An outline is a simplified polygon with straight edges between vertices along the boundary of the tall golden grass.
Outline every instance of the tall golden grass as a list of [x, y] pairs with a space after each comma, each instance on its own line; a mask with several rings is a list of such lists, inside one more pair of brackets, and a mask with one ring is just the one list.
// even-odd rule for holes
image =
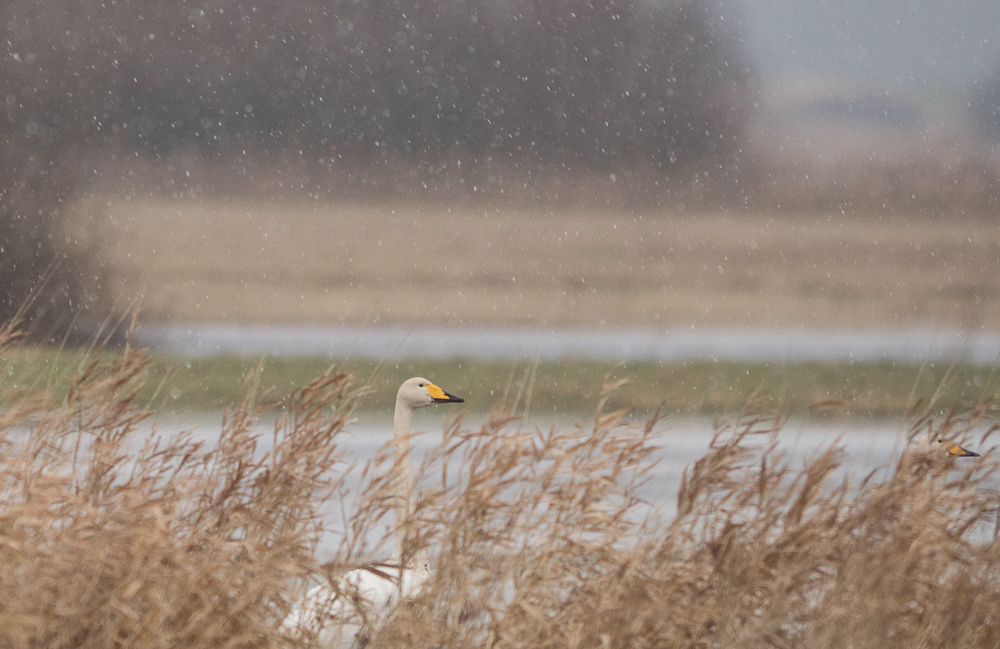
[[[1000, 547], [990, 534], [973, 534], [992, 524], [998, 500], [988, 481], [997, 467], [989, 455], [958, 466], [905, 455], [880, 473], [851, 479], [838, 472], [842, 452], [832, 447], [796, 466], [777, 443], [782, 417], [746, 409], [718, 423], [707, 454], [687, 469], [680, 485], [676, 515], [658, 514], [655, 499], [645, 498], [656, 459], [657, 417], [638, 427], [627, 425], [623, 411], [606, 412], [605, 400], [618, 385], [608, 383], [591, 422], [571, 429], [528, 429], [499, 406], [478, 429], [467, 427], [460, 416], [446, 420], [443, 441], [424, 457], [410, 547], [429, 546], [436, 574], [421, 595], [400, 605], [390, 622], [370, 639], [373, 647], [987, 647], [999, 645]], [[388, 452], [360, 463], [341, 452], [337, 439], [349, 426], [353, 404], [367, 392], [348, 375], [331, 370], [277, 404], [256, 404], [253, 375], [244, 384], [244, 396], [225, 415], [218, 441], [198, 441], [190, 434], [160, 435], [154, 417], [135, 403], [147, 360], [142, 353], [128, 348], [110, 363], [83, 354], [69, 394], [57, 402], [42, 387], [26, 390], [0, 380], [6, 409], [0, 418], [0, 647], [271, 647], [303, 645], [279, 634], [280, 621], [306, 587], [375, 557], [378, 536], [392, 519]], [[916, 418], [913, 435], [932, 429], [958, 441], [981, 430], [980, 451], [995, 428], [990, 405], [942, 419]], [[346, 516], [336, 559], [322, 565], [315, 557], [320, 537], [331, 530], [323, 509], [333, 504]], [[361, 489], [348, 494], [345, 474], [353, 465], [361, 478]], [[262, 437], [264, 415], [275, 421], [268, 440]], [[17, 344], [10, 328], [0, 336], [3, 346]]]

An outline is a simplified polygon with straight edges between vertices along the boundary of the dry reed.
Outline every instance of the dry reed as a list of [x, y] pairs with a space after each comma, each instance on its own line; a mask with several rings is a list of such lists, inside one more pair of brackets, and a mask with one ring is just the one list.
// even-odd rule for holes
[[[358, 393], [345, 374], [328, 373], [288, 398], [274, 427], [273, 448], [264, 453], [256, 420], [262, 410], [253, 404], [251, 379], [242, 406], [227, 411], [218, 443], [207, 444], [186, 433], [164, 438], [158, 433], [155, 421], [135, 404], [147, 359], [139, 352], [127, 350], [111, 364], [99, 363], [97, 354], [83, 357], [68, 395], [57, 404], [43, 391], [6, 397], [14, 404], [0, 418], [0, 647], [238, 647], [275, 645], [277, 627], [287, 606], [285, 596], [290, 580], [314, 570], [313, 551], [321, 524], [317, 508], [341, 482], [329, 471], [342, 459], [335, 443]], [[13, 342], [10, 330], [2, 343]]]
[[[1000, 642], [996, 606], [1000, 593], [1000, 558], [996, 541], [977, 533], [995, 516], [997, 499], [988, 482], [996, 467], [990, 455], [960, 466], [905, 455], [882, 472], [855, 479], [838, 474], [840, 451], [831, 447], [795, 468], [776, 442], [782, 418], [755, 412], [751, 404], [733, 418], [720, 420], [707, 454], [684, 473], [675, 515], [666, 519], [639, 495], [655, 466], [657, 417], [638, 427], [626, 425], [622, 411], [605, 412], [605, 400], [617, 385], [605, 384], [593, 422], [567, 430], [526, 428], [500, 407], [477, 429], [467, 428], [460, 416], [447, 419], [443, 441], [427, 454], [418, 473], [418, 500], [409, 548], [430, 547], [436, 575], [420, 596], [399, 606], [390, 622], [371, 639], [372, 646], [443, 647], [996, 647]], [[252, 374], [239, 404], [228, 411], [217, 443], [157, 434], [156, 421], [134, 404], [146, 361], [141, 353], [128, 350], [107, 366], [83, 357], [69, 396], [57, 403], [42, 390], [12, 394], [13, 386], [0, 382], [8, 408], [0, 418], [0, 647], [275, 647], [301, 644], [280, 635], [279, 622], [305, 586], [375, 557], [370, 541], [391, 517], [387, 452], [360, 468], [362, 488], [346, 494], [345, 472], [351, 465], [336, 444], [364, 387], [332, 370], [276, 405], [257, 406]], [[994, 430], [989, 405], [943, 419], [915, 418], [912, 434], [933, 430], [959, 440], [983, 429], [981, 446]], [[313, 557], [327, 524], [322, 507], [332, 499], [346, 514], [342, 543], [334, 561], [321, 566]], [[273, 445], [265, 450], [260, 416], [274, 413]], [[15, 344], [9, 329], [2, 343]]]

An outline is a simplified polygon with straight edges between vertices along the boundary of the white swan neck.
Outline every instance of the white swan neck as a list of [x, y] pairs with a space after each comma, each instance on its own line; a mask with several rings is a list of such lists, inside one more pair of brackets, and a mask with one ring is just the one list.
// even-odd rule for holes
[[394, 414], [394, 463], [393, 470], [395, 503], [395, 530], [393, 559], [402, 564], [403, 551], [407, 532], [407, 527], [414, 511], [412, 474], [409, 437], [414, 408], [397, 398]]

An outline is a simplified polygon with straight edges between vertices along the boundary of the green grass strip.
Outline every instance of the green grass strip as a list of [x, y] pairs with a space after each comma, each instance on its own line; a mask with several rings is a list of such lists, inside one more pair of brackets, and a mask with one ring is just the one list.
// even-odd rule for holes
[[[358, 381], [371, 384], [375, 391], [360, 404], [365, 411], [391, 411], [397, 386], [405, 379], [418, 374], [432, 380], [445, 389], [466, 399], [466, 407], [473, 412], [485, 412], [502, 400], [516, 401], [518, 414], [528, 405], [532, 415], [557, 417], [588, 412], [596, 402], [604, 378], [609, 372], [612, 379], [627, 379], [626, 385], [612, 395], [609, 405], [647, 414], [662, 404], [664, 413], [710, 415], [736, 411], [751, 394], [791, 415], [831, 416], [854, 415], [877, 417], [902, 415], [914, 408], [941, 411], [1000, 396], [1000, 374], [995, 366], [931, 363], [916, 364], [887, 362], [800, 363], [686, 362], [679, 363], [635, 362], [616, 365], [575, 359], [543, 363], [471, 360], [409, 360], [397, 363], [357, 358], [335, 363], [338, 369], [354, 373]], [[261, 364], [259, 401], [276, 403], [326, 370], [332, 362], [324, 359], [267, 357], [262, 359], [235, 357], [190, 358], [153, 355], [138, 402], [153, 410], [175, 413], [217, 412], [236, 401], [242, 378]], [[0, 355], [0, 382], [5, 400], [25, 390], [46, 389], [58, 398], [69, 388], [71, 376], [82, 368], [82, 353], [19, 346]], [[104, 352], [109, 363], [116, 352]]]

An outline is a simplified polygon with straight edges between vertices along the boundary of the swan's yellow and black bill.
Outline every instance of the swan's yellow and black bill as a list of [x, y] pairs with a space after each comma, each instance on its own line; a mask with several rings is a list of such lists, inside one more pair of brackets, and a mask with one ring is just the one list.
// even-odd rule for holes
[[434, 384], [430, 383], [424, 386], [435, 403], [463, 403], [464, 399], [452, 395], [446, 392]]
[[970, 451], [959, 445], [945, 442], [948, 454], [954, 457], [979, 457], [980, 454]]

